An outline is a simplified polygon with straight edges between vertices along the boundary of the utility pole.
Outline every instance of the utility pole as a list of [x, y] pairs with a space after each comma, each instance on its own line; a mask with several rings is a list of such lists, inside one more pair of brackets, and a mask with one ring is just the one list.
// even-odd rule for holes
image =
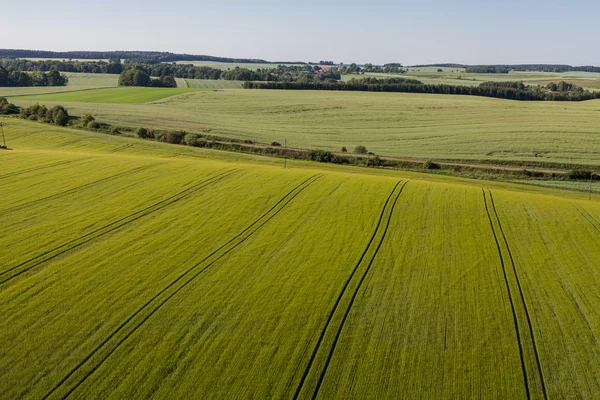
[[3, 128], [4, 126], [4, 124], [2, 123], [0, 123], [0, 129], [2, 133], [3, 142], [3, 146], [0, 146], [1, 147], [5, 149], [7, 148], [4, 132]]
[[287, 158], [286, 154], [287, 144], [287, 138], [285, 138], [284, 141], [284, 154], [283, 152], [284, 160], [284, 169], [288, 168], [287, 167]]

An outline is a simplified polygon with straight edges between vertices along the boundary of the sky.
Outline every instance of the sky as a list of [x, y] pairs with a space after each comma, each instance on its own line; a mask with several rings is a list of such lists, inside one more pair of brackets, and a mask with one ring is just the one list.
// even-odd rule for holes
[[270, 61], [331, 61], [381, 64], [391, 62], [399, 62], [405, 65], [438, 63], [491, 64], [547, 63], [579, 65], [600, 65], [598, 18], [600, 11], [600, 0], [505, 0], [492, 2], [485, 0], [424, 1], [386, 0], [353, 1], [325, 0], [284, 1], [256, 0], [251, 1], [157, 0], [134, 1], [122, 0], [104, 0], [100, 2], [30, 0], [9, 2], [2, 6], [0, 48], [14, 48], [62, 51], [75, 50], [148, 50], [242, 58], [258, 58]]

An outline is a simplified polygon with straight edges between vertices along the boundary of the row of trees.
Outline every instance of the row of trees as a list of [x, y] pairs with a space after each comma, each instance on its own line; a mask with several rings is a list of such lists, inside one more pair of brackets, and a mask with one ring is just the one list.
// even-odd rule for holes
[[119, 59], [108, 61], [110, 62], [100, 61], [72, 61], [50, 60], [32, 60], [9, 58], [0, 58], [0, 66], [7, 68], [13, 68], [20, 71], [37, 71], [44, 72], [54, 70], [62, 72], [91, 73], [119, 74], [123, 71], [124, 67]]
[[52, 123], [59, 126], [66, 126], [69, 122], [69, 113], [64, 107], [59, 105], [49, 108], [44, 105], [35, 104], [21, 110], [21, 117], [33, 121], [38, 121], [46, 123]]
[[466, 73], [470, 73], [491, 74], [508, 74], [510, 71], [510, 69], [506, 67], [498, 66], [485, 66], [481, 65], [483, 66], [468, 66], [465, 70]]
[[29, 73], [20, 71], [10, 68], [8, 69], [0, 66], [0, 87], [18, 87], [41, 86], [66, 86], [68, 82], [68, 78], [64, 75], [55, 70], [44, 73], [45, 72], [39, 72]]
[[175, 88], [177, 85], [175, 78], [171, 76], [162, 76], [156, 79], [152, 79], [147, 73], [139, 69], [130, 69], [122, 72], [119, 77], [118, 84], [120, 86], [131, 86], [154, 87], [162, 87]]
[[465, 95], [501, 98], [514, 100], [541, 101], [545, 100], [554, 101], [581, 101], [595, 99], [600, 99], [600, 92], [592, 92], [572, 87], [569, 91], [553, 92], [546, 88], [538, 86], [526, 86], [519, 82], [507, 84], [506, 82], [496, 83], [486, 83], [477, 87], [440, 84], [424, 84], [420, 81], [400, 78], [390, 79], [366, 78], [362, 79], [356, 79], [346, 82], [245, 82], [244, 89], [274, 89], [297, 90], [332, 90], [386, 92], [394, 92]]

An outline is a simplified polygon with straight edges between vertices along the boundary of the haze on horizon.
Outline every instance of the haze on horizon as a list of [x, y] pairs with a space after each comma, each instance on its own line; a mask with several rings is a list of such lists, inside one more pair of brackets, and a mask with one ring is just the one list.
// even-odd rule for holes
[[177, 0], [167, 3], [155, 0], [141, 1], [126, 1], [107, 0], [99, 4], [65, 0], [59, 5], [40, 0], [33, 0], [27, 3], [14, 2], [5, 6], [3, 14], [4, 39], [0, 43], [0, 48], [29, 49], [62, 51], [75, 50], [147, 50], [241, 58], [258, 58], [273, 61], [332, 61], [382, 64], [389, 62], [399, 62], [407, 65], [437, 63], [494, 64], [515, 64], [536, 63], [582, 65], [600, 65], [600, 53], [594, 51], [600, 2], [589, 0], [568, 2], [553, 0], [512, 0], [491, 4], [473, 0], [435, 1], [426, 2], [375, 0], [368, 4], [337, 0], [323, 1], [309, 0], [291, 5], [269, 0], [216, 2]]

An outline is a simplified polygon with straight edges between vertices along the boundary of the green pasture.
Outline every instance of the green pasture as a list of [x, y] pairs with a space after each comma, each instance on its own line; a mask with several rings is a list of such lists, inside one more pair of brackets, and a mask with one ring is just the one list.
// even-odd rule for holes
[[5, 131], [10, 150], [0, 150], [2, 198], [0, 202], [0, 316], [0, 398], [50, 398], [302, 398], [437, 398], [594, 398], [600, 386], [597, 338], [600, 334], [600, 203], [577, 193], [521, 185], [450, 178], [405, 172], [290, 161], [286, 170], [274, 159], [167, 144], [58, 127], [4, 117]]
[[19, 97], [19, 100], [42, 102], [51, 101], [55, 102], [76, 103], [118, 104], [136, 104], [152, 102], [170, 97], [209, 89], [168, 88], [121, 87], [116, 88], [111, 88], [82, 90], [60, 93], [28, 95]]

